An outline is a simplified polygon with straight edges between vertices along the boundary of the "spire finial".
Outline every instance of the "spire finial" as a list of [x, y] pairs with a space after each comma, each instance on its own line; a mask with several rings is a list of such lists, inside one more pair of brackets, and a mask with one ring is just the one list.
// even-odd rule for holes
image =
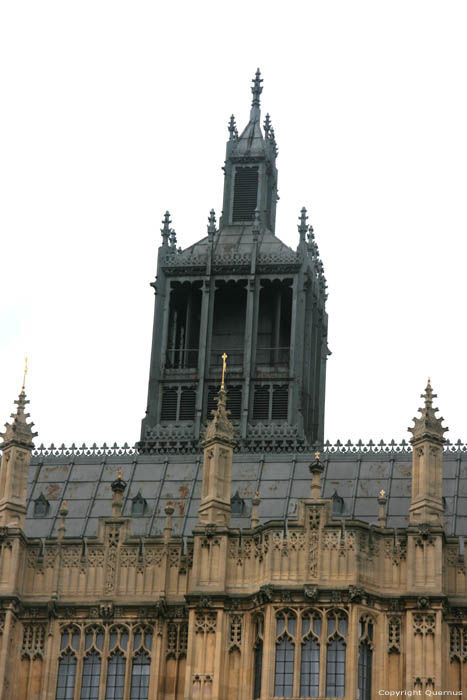
[[234, 115], [232, 113], [229, 123], [228, 128], [230, 135], [230, 140], [236, 140], [238, 137], [238, 130], [236, 124]]
[[269, 113], [267, 113], [266, 116], [263, 126], [266, 138], [268, 138], [270, 133], [271, 127], [272, 127]]
[[162, 245], [167, 247], [171, 231], [170, 226], [171, 220], [169, 211], [166, 211], [164, 217], [162, 221], [164, 227], [161, 229], [162, 241], [163, 241]]
[[255, 75], [254, 79], [252, 80], [253, 84], [252, 88], [251, 88], [253, 96], [251, 111], [250, 116], [250, 121], [259, 121], [260, 117], [260, 96], [263, 89], [261, 85], [262, 81], [261, 76], [260, 69], [258, 68]]
[[173, 249], [176, 249], [177, 240], [176, 233], [175, 229], [170, 229], [170, 244]]
[[210, 213], [210, 214], [208, 218], [208, 228], [207, 226], [208, 237], [211, 238], [215, 235], [216, 231], [216, 219], [215, 210], [211, 208]]
[[300, 236], [300, 241], [305, 243], [305, 238], [308, 231], [307, 221], [308, 217], [306, 208], [303, 206], [300, 213], [298, 229]]
[[433, 399], [437, 397], [432, 388], [430, 378], [429, 378], [425, 389], [425, 393], [420, 395], [424, 401], [424, 407], [417, 409], [422, 416], [413, 419], [415, 423], [414, 427], [409, 429], [413, 436], [411, 439], [412, 444], [418, 440], [426, 438], [427, 436], [440, 442], [441, 444], [445, 442], [443, 435], [448, 429], [442, 426], [443, 418], [439, 418], [435, 415], [439, 408], [433, 408]]
[[24, 372], [23, 377], [23, 381], [22, 386], [21, 393], [24, 393], [25, 391], [25, 385], [26, 377], [28, 370], [28, 359], [26, 356], [25, 361]]
[[228, 356], [225, 352], [221, 356], [223, 361], [222, 376], [221, 387], [221, 391], [224, 391], [225, 387], [225, 379], [226, 367], [226, 363]]

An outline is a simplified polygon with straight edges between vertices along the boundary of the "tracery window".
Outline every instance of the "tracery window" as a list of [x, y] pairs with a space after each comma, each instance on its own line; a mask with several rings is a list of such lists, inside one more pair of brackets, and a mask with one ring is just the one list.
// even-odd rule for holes
[[320, 648], [320, 641], [322, 625], [321, 615], [306, 613], [302, 618], [302, 629], [300, 681], [300, 697], [311, 697], [319, 695]]
[[343, 698], [345, 694], [345, 677], [346, 641], [348, 621], [346, 611], [339, 609], [294, 611], [288, 609], [277, 611], [276, 620], [275, 697], [324, 697]]
[[371, 700], [372, 663], [373, 661], [373, 635], [374, 625], [372, 619], [367, 617], [361, 617], [359, 624], [359, 645], [358, 668], [358, 700]]
[[[99, 700], [104, 697], [108, 700], [148, 700], [153, 628], [147, 625], [137, 625], [129, 626], [116, 624], [104, 627], [98, 624], [86, 625], [73, 624], [63, 628], [61, 638], [61, 651], [59, 659], [56, 695], [55, 700]], [[101, 685], [105, 690], [105, 696], [99, 694]]]
[[338, 610], [332, 610], [327, 613], [327, 637], [326, 641], [327, 647], [326, 678], [326, 695], [333, 697], [344, 697], [345, 691], [345, 664], [346, 650], [347, 618], [346, 614]]
[[297, 624], [297, 619], [296, 614], [292, 611], [280, 611], [276, 617], [276, 649], [275, 672], [275, 690], [274, 695], [277, 697], [293, 697], [294, 662], [295, 654], [295, 639]]

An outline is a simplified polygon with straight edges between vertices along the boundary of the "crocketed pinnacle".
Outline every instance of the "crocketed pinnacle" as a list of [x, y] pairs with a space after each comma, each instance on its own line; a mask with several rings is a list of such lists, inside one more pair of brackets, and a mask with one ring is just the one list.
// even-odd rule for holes
[[300, 236], [300, 240], [304, 242], [306, 235], [308, 231], [307, 219], [308, 219], [306, 207], [302, 207], [300, 214], [299, 221], [298, 229]]
[[236, 124], [234, 115], [232, 114], [230, 118], [230, 121], [228, 127], [230, 135], [230, 140], [236, 140], [238, 137], [238, 130]]
[[216, 219], [215, 210], [211, 208], [210, 213], [210, 214], [208, 218], [208, 226], [207, 228], [208, 236], [214, 236], [216, 232]]
[[169, 211], [166, 211], [162, 222], [163, 226], [161, 230], [162, 240], [162, 245], [167, 247], [169, 239], [171, 232], [170, 226], [171, 222], [170, 215]]
[[3, 443], [0, 448], [4, 449], [10, 445], [15, 443], [28, 449], [32, 449], [33, 445], [32, 439], [38, 434], [32, 431], [33, 423], [26, 423], [31, 414], [25, 412], [25, 407], [30, 402], [26, 398], [25, 391], [23, 386], [18, 398], [14, 403], [18, 406], [16, 413], [12, 413], [13, 422], [5, 424], [6, 429], [0, 435], [3, 439]]
[[217, 408], [212, 411], [212, 418], [208, 423], [204, 436], [204, 446], [219, 442], [229, 445], [233, 447], [235, 445], [234, 432], [234, 427], [229, 417], [230, 412], [226, 407], [226, 393], [225, 389], [221, 388], [216, 398]]
[[427, 384], [425, 391], [421, 396], [424, 400], [424, 407], [418, 409], [421, 414], [420, 418], [414, 418], [414, 426], [408, 429], [412, 434], [411, 442], [414, 443], [424, 439], [432, 439], [442, 444], [445, 440], [443, 434], [449, 429], [442, 426], [443, 417], [438, 418], [435, 414], [439, 409], [433, 407], [433, 399], [438, 397], [433, 392], [430, 380], [429, 378]]
[[253, 84], [252, 88], [251, 88], [253, 96], [251, 109], [250, 116], [250, 121], [254, 122], [260, 120], [260, 96], [263, 89], [261, 85], [262, 81], [261, 76], [260, 69], [258, 68], [255, 75], [254, 79], [252, 80]]

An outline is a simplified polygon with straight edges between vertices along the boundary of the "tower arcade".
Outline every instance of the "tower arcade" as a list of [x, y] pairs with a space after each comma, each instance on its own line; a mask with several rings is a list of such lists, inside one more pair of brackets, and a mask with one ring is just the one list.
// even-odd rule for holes
[[229, 125], [229, 138], [226, 149], [223, 211], [217, 226], [214, 210], [210, 213], [206, 237], [184, 250], [178, 248], [169, 213], [165, 214], [157, 263], [156, 298], [147, 410], [142, 426], [140, 447], [144, 450], [163, 450], [176, 440], [197, 449], [202, 427], [215, 405], [214, 400], [220, 383], [221, 355], [225, 350], [229, 356], [227, 407], [238, 428], [241, 446], [250, 447], [259, 441], [266, 445], [279, 435], [289, 447], [323, 442], [324, 424], [324, 404], [327, 346], [326, 281], [312, 227], [308, 225], [305, 207], [300, 211], [298, 247], [294, 251], [275, 236], [277, 191], [277, 145], [269, 114], [261, 127], [260, 99], [262, 79], [258, 70], [253, 81], [250, 120], [240, 135], [232, 115]]

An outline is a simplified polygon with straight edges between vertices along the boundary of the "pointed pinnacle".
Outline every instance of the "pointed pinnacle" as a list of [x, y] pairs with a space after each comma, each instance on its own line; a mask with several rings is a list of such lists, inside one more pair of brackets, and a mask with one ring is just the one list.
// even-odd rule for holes
[[261, 85], [262, 81], [259, 67], [256, 72], [255, 77], [252, 81], [253, 85], [251, 88], [253, 96], [250, 117], [250, 121], [259, 121], [260, 117], [260, 96], [263, 89]]
[[232, 114], [230, 118], [230, 122], [229, 123], [228, 128], [230, 135], [230, 140], [236, 140], [238, 137], [238, 132], [236, 124], [234, 115]]
[[300, 213], [298, 229], [300, 236], [300, 241], [305, 241], [305, 237], [308, 230], [308, 227], [306, 222], [308, 218], [306, 208], [303, 206]]
[[263, 126], [266, 138], [268, 137], [272, 126], [269, 113], [266, 116]]
[[170, 229], [170, 224], [171, 222], [170, 215], [169, 211], [166, 211], [164, 217], [162, 221], [163, 227], [161, 230], [163, 245], [168, 245], [169, 238], [171, 230]]
[[213, 236], [216, 232], [216, 217], [214, 209], [210, 209], [210, 214], [208, 218], [208, 226], [207, 228], [208, 236]]
[[421, 398], [425, 399], [425, 406], [427, 407], [431, 407], [433, 403], [433, 398], [437, 398], [437, 395], [433, 393], [433, 392], [431, 384], [430, 377], [428, 377], [427, 385], [425, 389], [425, 393], [421, 395]]
[[170, 243], [172, 248], [176, 248], [177, 239], [176, 236], [176, 232], [174, 229], [170, 229]]

